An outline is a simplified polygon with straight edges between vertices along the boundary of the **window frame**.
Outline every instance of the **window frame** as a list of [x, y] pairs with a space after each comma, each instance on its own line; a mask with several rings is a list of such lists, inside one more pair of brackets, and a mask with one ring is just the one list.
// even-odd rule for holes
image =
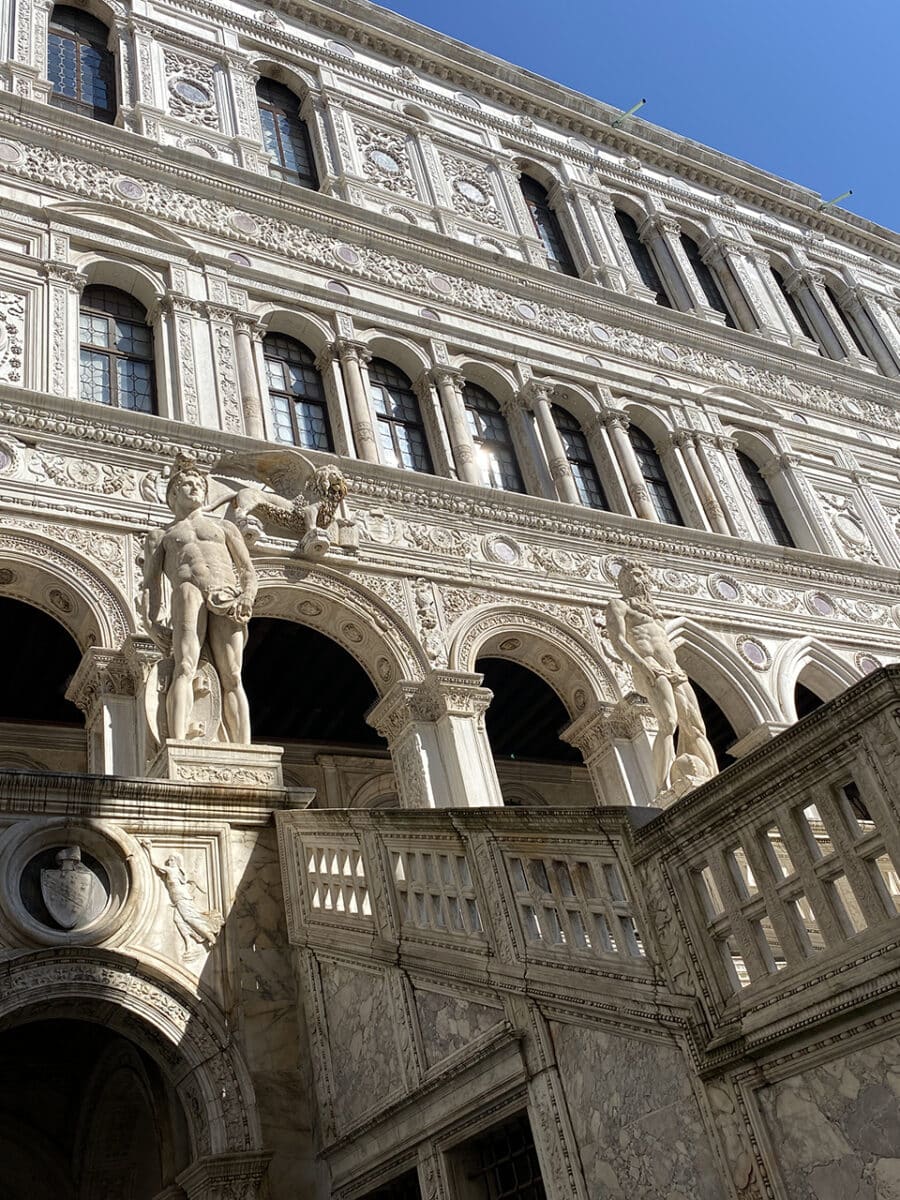
[[[524, 494], [526, 488], [509, 424], [498, 401], [483, 386], [464, 379], [461, 391], [466, 418], [476, 452], [476, 460], [483, 485], [494, 489]], [[502, 437], [489, 436], [486, 418], [494, 419], [495, 428], [503, 428]], [[498, 455], [507, 452], [512, 471], [505, 476], [502, 460]]]
[[[675, 307], [666, 285], [665, 279], [654, 258], [650, 247], [641, 239], [637, 221], [627, 210], [614, 205], [613, 210], [617, 227], [621, 235], [630, 258], [643, 286], [654, 293], [654, 301], [658, 306], [672, 309]], [[632, 228], [623, 228], [623, 223], [628, 223]]]
[[[307, 123], [300, 113], [302, 101], [289, 87], [267, 76], [261, 76], [257, 82], [255, 92], [264, 149], [270, 154], [269, 167], [273, 173], [286, 180], [314, 191], [319, 191], [320, 180], [311, 137]], [[296, 163], [296, 147], [291, 143], [300, 142], [309, 168], [306, 175], [294, 166], [289, 166], [285, 143], [285, 132], [281, 129], [280, 118], [287, 124], [288, 145]], [[283, 98], [291, 97], [296, 103], [296, 111], [275, 99], [259, 95], [265, 87], [283, 93]], [[262, 115], [267, 112], [272, 118], [271, 132], [267, 127]], [[269, 132], [274, 140], [274, 147], [269, 144]]]
[[770, 536], [766, 540], [770, 544], [796, 549], [796, 542], [771, 488], [754, 458], [744, 449], [737, 447], [735, 453], [739, 467], [747, 484], [755, 506], [755, 516], [759, 519], [758, 523]]
[[[270, 331], [262, 338], [262, 347], [268, 396], [273, 419], [273, 440], [284, 445], [292, 445], [301, 449], [329, 453], [334, 453], [334, 441], [328, 402], [323, 379], [316, 365], [314, 353], [301, 341], [285, 333]], [[304, 439], [303, 426], [299, 418], [304, 407], [319, 409], [324, 428], [325, 445], [310, 445]], [[287, 383], [287, 368], [292, 365], [301, 368], [304, 378], [315, 377], [317, 396], [290, 389]], [[276, 399], [284, 399], [289, 417], [293, 439], [290, 443], [278, 435], [278, 414]], [[289, 349], [297, 347], [298, 354], [295, 359], [267, 351], [267, 342], [270, 347], [280, 340]], [[283, 388], [273, 387], [269, 365], [276, 363], [281, 366]]]
[[739, 327], [728, 303], [725, 291], [716, 273], [703, 259], [700, 245], [688, 231], [680, 228], [679, 241], [694, 278], [699, 287], [708, 308], [722, 315], [727, 328], [737, 330]]
[[[651, 437], [632, 421], [629, 425], [627, 433], [637, 464], [639, 472], [647, 489], [651, 504], [660, 522], [687, 528], [687, 523], [682, 513], [664, 465]], [[648, 473], [647, 466], [651, 461], [656, 469], [653, 474]], [[676, 519], [672, 520], [665, 514], [667, 508], [673, 512]]]
[[[147, 319], [146, 309], [138, 300], [122, 289], [103, 284], [93, 284], [84, 289], [79, 306], [79, 398], [111, 409], [158, 414], [158, 401], [156, 384], [155, 345], [154, 329]], [[121, 392], [118, 363], [122, 362], [138, 362], [147, 364], [147, 393], [149, 397], [149, 409], [125, 405], [120, 402]], [[84, 353], [105, 359], [108, 364], [106, 371], [110, 398], [108, 402], [84, 393]], [[119, 323], [146, 328], [149, 352], [146, 356], [120, 350], [115, 343], [120, 335], [115, 326]], [[94, 306], [84, 300], [93, 291], [102, 291], [129, 302], [133, 316], [118, 315], [98, 305]], [[84, 340], [84, 317], [92, 321], [100, 319], [107, 321], [107, 344]], [[138, 312], [143, 313], [143, 320], [138, 319]]]
[[[426, 474], [435, 474], [433, 458], [423, 417], [421, 405], [409, 378], [402, 370], [386, 359], [373, 358], [368, 365], [369, 390], [376, 420], [376, 430], [382, 461], [401, 470], [408, 470]], [[426, 466], [406, 465], [403, 460], [404, 450], [399, 432], [403, 429], [417, 431], [420, 436], [422, 459]], [[398, 400], [416, 413], [416, 420], [381, 411], [376, 393], [379, 388], [390, 395], [393, 388], [398, 395]], [[378, 375], [395, 375], [395, 381], [379, 378]], [[405, 449], [411, 459], [415, 456], [408, 444]], [[388, 455], [392, 456], [393, 461], [388, 460]]]
[[520, 191], [529, 214], [536, 234], [544, 249], [548, 268], [566, 276], [578, 278], [579, 274], [573, 254], [558, 214], [550, 202], [548, 189], [537, 179], [526, 171], [521, 171], [519, 179]]
[[[47, 32], [47, 77], [51, 85], [49, 103], [62, 110], [72, 112], [106, 124], [115, 124], [118, 113], [117, 57], [108, 45], [112, 30], [99, 19], [70, 5], [58, 4], [51, 9]], [[73, 48], [74, 66], [75, 96], [69, 96], [57, 86], [61, 81], [51, 77], [51, 58], [54, 53], [53, 38], [61, 42], [69, 42]], [[96, 76], [107, 85], [109, 103], [102, 107], [83, 99], [84, 71], [84, 59], [87, 51], [93, 51], [98, 59]], [[59, 22], [57, 14], [61, 11], [73, 14], [75, 27], [70, 28]], [[91, 39], [89, 28], [96, 25], [96, 33], [105, 32], [103, 41]], [[80, 24], [87, 26], [88, 31], [76, 27]]]
[[[605, 488], [587, 437], [577, 417], [561, 405], [551, 404], [551, 415], [564, 449], [581, 504], [595, 511], [612, 511]], [[588, 468], [601, 503], [594, 503], [588, 496], [589, 490], [582, 477], [582, 468]], [[584, 449], [576, 456], [572, 446], [573, 439]], [[560, 416], [572, 423], [568, 428], [558, 420]]]

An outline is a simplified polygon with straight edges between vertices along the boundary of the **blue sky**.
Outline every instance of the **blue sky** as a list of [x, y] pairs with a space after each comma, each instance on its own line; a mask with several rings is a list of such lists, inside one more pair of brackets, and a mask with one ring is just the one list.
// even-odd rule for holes
[[852, 187], [854, 194], [840, 205], [897, 231], [900, 225], [900, 0], [809, 0], [541, 0], [393, 0], [387, 6], [422, 23], [625, 110], [646, 96], [645, 119], [820, 192], [826, 201]]

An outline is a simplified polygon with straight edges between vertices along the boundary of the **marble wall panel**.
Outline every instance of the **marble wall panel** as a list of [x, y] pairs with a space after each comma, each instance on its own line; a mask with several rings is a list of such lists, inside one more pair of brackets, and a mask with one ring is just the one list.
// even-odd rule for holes
[[590, 1195], [617, 1200], [725, 1200], [729, 1193], [719, 1174], [701, 1114], [689, 1080], [690, 1070], [677, 1047], [641, 1041], [569, 1024], [550, 1023], [560, 1073]]
[[471, 1043], [503, 1020], [505, 1015], [502, 1010], [457, 996], [416, 989], [415, 1000], [428, 1065], [432, 1066]]
[[900, 1039], [895, 1038], [809, 1069], [760, 1091], [759, 1101], [787, 1193], [794, 1200], [900, 1200]]
[[321, 966], [322, 988], [326, 1011], [335, 1089], [335, 1111], [338, 1121], [344, 1126], [350, 1125], [370, 1109], [380, 1106], [402, 1088], [402, 1074], [394, 1032], [394, 1019], [386, 980], [382, 975], [323, 962]]

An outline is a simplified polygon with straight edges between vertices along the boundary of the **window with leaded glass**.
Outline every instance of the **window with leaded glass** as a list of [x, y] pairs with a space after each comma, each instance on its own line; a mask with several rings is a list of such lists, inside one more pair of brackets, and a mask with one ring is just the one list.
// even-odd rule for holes
[[311, 351], [296, 339], [280, 334], [268, 334], [262, 342], [275, 437], [277, 441], [313, 450], [331, 451], [333, 446], [326, 402], [322, 380]]
[[826, 284], [825, 290], [840, 320], [860, 354], [866, 357], [870, 357], [870, 352], [857, 331], [852, 321], [844, 311], [833, 288]]
[[319, 183], [308, 130], [305, 122], [299, 115], [300, 100], [289, 88], [263, 77], [258, 81], [256, 91], [264, 145], [271, 156], [270, 169], [291, 181], [312, 189], [318, 189]]
[[677, 525], [684, 525], [683, 520], [660, 458], [650, 438], [635, 426], [631, 424], [628, 434], [643, 478], [655, 510], [660, 521]]
[[463, 390], [463, 396], [468, 422], [476, 450], [476, 458], [483, 483], [491, 487], [524, 493], [524, 485], [519, 468], [508, 425], [498, 403], [486, 390], [475, 384], [466, 381]]
[[433, 468], [418, 401], [408, 377], [386, 360], [373, 359], [368, 370], [383, 460], [386, 464], [406, 469], [431, 473]]
[[562, 441], [580, 499], [584, 505], [601, 510], [609, 510], [609, 505], [586, 437], [577, 419], [565, 409], [553, 405], [552, 411], [553, 419]]
[[737, 328], [727, 305], [717, 280], [706, 262], [702, 259], [699, 247], [687, 234], [682, 233], [680, 239], [682, 247], [707, 303], [710, 308], [724, 316], [726, 327]]
[[756, 463], [745, 453], [737, 451], [737, 459], [752, 493], [762, 525], [770, 540], [775, 544], [792, 547], [794, 543], [769, 486]]
[[649, 250], [639, 236], [637, 224], [629, 214], [617, 209], [615, 213], [616, 220], [631, 258], [643, 284], [654, 293], [656, 303], [665, 307], [672, 307], [671, 301]]
[[124, 292], [110, 287], [95, 285], [84, 289], [80, 312], [80, 398], [114, 407], [149, 413], [155, 412], [155, 396], [153, 354], [153, 333], [147, 323], [145, 310], [135, 299]]
[[546, 1192], [528, 1117], [524, 1112], [459, 1146], [452, 1155], [460, 1192], [469, 1200], [546, 1200]]
[[107, 47], [109, 31], [99, 20], [87, 13], [67, 6], [56, 6], [52, 11], [48, 33], [48, 77], [52, 85], [50, 101], [53, 105], [107, 123], [114, 123], [116, 115], [115, 57]]
[[562, 273], [574, 276], [578, 274], [557, 215], [551, 206], [547, 191], [537, 180], [523, 174], [520, 178], [520, 186], [537, 234], [544, 246], [549, 267]]
[[770, 265], [771, 273], [777, 285], [801, 331], [807, 338], [814, 342], [818, 342], [818, 338], [809, 321], [802, 307], [794, 295], [788, 288], [783, 276], [775, 267]]

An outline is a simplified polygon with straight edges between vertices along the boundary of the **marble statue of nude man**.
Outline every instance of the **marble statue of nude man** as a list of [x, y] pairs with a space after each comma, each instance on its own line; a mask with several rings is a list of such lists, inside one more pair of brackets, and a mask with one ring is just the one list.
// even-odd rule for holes
[[[166, 500], [176, 519], [163, 530], [152, 530], [145, 543], [144, 566], [147, 620], [155, 639], [166, 648], [170, 641], [174, 668], [166, 699], [168, 736], [182, 741], [187, 735], [194, 696], [194, 680], [204, 644], [220, 679], [223, 699], [223, 721], [229, 741], [248, 745], [251, 740], [249, 708], [241, 677], [244, 648], [257, 587], [256, 574], [242, 535], [233, 523], [210, 515], [204, 508], [208, 497], [208, 476], [190, 457], [178, 456], [167, 485]], [[171, 586], [171, 629], [161, 619], [163, 576]]]
[[[653, 749], [654, 775], [658, 794], [665, 793], [674, 782], [672, 769], [677, 757], [694, 785], [718, 773], [718, 767], [693, 688], [677, 661], [660, 613], [651, 596], [651, 571], [642, 563], [628, 562], [621, 567], [617, 582], [622, 598], [611, 599], [606, 610], [606, 631], [613, 648], [631, 672], [635, 688], [647, 701], [658, 723]], [[676, 757], [674, 736], [678, 729], [678, 752]]]

